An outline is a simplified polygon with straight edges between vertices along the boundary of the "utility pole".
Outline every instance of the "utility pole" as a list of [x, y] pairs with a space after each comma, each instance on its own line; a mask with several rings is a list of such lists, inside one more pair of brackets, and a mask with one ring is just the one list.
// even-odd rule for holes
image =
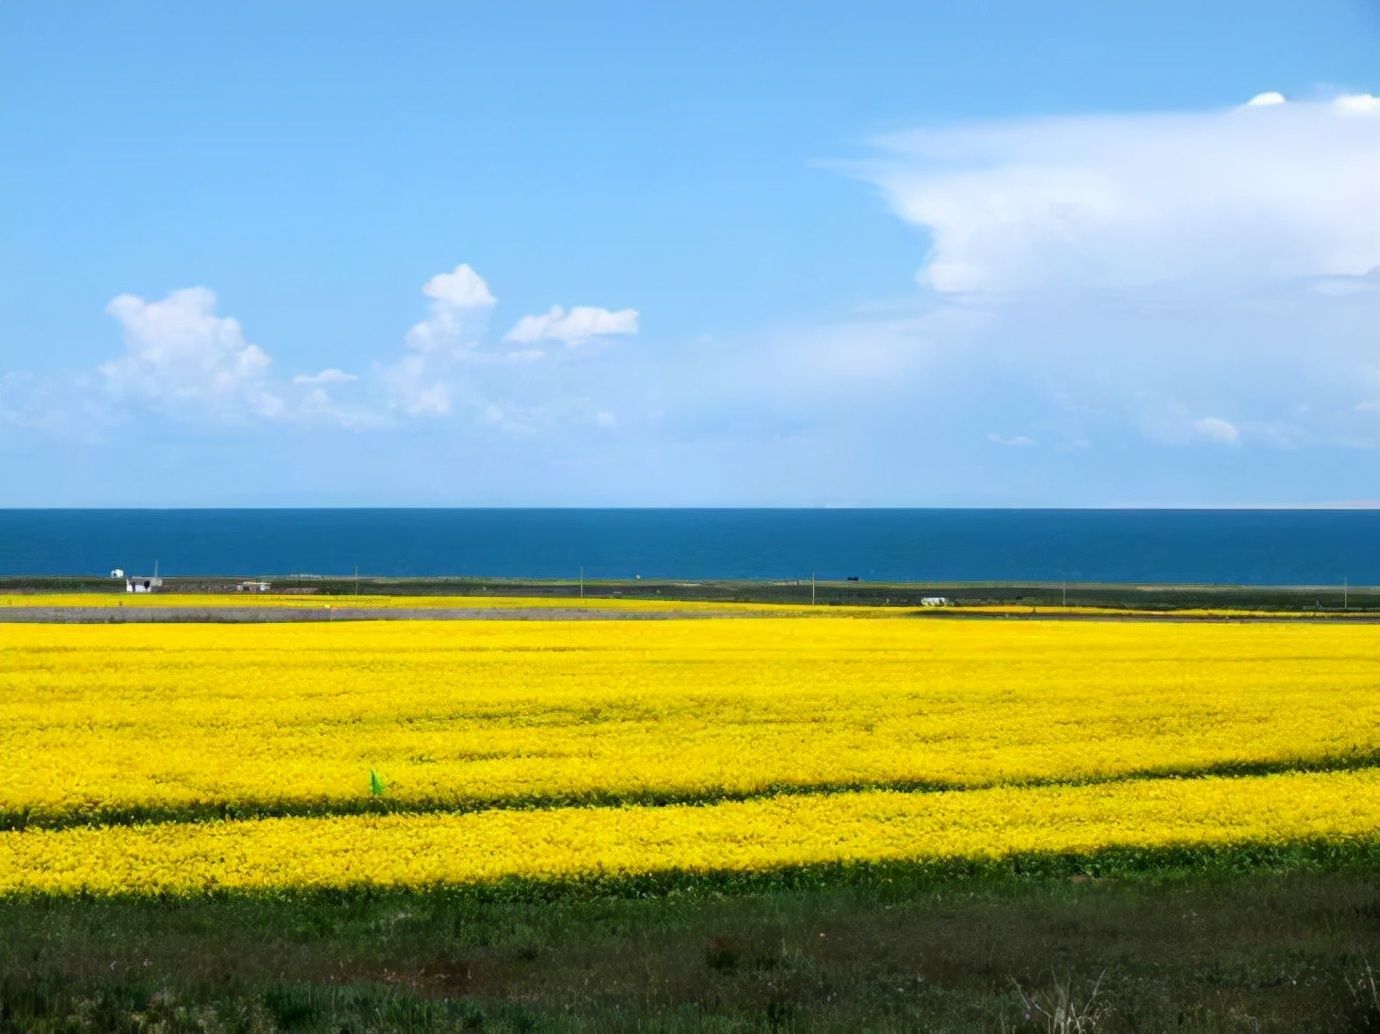
[[1068, 605], [1067, 600], [1067, 581], [1065, 580], [1062, 584], [1062, 607], [1066, 609]]

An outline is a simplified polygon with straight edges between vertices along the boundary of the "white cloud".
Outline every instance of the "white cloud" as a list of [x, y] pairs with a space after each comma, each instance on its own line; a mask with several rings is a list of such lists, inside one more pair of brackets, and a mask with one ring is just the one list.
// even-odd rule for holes
[[1204, 439], [1218, 444], [1233, 445], [1238, 443], [1240, 436], [1237, 427], [1230, 422], [1217, 417], [1204, 417], [1194, 421], [1193, 428], [1197, 435]]
[[467, 264], [460, 264], [452, 272], [434, 275], [423, 285], [422, 292], [430, 301], [428, 317], [409, 329], [405, 343], [408, 348], [420, 352], [428, 352], [443, 348], [455, 348], [465, 344], [465, 336], [477, 333], [482, 327], [485, 314], [496, 302], [485, 281]]
[[1337, 97], [1333, 103], [1337, 109], [1347, 114], [1364, 115], [1374, 115], [1380, 112], [1380, 96], [1368, 94], [1352, 94]]
[[291, 413], [292, 418], [295, 422], [306, 425], [321, 425], [357, 429], [379, 428], [386, 426], [389, 422], [384, 414], [367, 405], [342, 403], [333, 398], [326, 389], [318, 386], [306, 392], [297, 402]]
[[930, 256], [919, 274], [921, 282], [941, 292], [996, 292], [1141, 286], [1191, 282], [1198, 290], [1233, 283], [1322, 275], [1356, 275], [1380, 265], [1380, 102], [1366, 94], [1331, 101], [1280, 103], [1264, 93], [1243, 107], [1196, 112], [1026, 119], [899, 134], [879, 141], [888, 155], [861, 174], [877, 183], [896, 212], [931, 235]]
[[360, 379], [356, 375], [347, 373], [337, 368], [327, 368], [314, 375], [301, 374], [293, 377], [293, 384], [307, 386], [352, 383]]
[[169, 408], [208, 407], [218, 415], [245, 413], [270, 418], [280, 416], [285, 406], [281, 397], [268, 389], [267, 374], [272, 361], [262, 349], [246, 340], [238, 320], [216, 315], [216, 295], [202, 286], [175, 291], [160, 301], [150, 302], [131, 294], [122, 294], [111, 301], [106, 309], [121, 325], [126, 353], [99, 367], [107, 386], [117, 397], [138, 399]]
[[470, 265], [462, 263], [451, 272], [434, 275], [423, 285], [422, 292], [430, 301], [426, 318], [409, 329], [403, 341], [409, 353], [395, 362], [381, 367], [381, 377], [393, 409], [411, 417], [440, 417], [451, 413], [453, 388], [449, 375], [456, 360], [477, 348], [489, 312], [496, 300], [483, 278]]
[[411, 417], [430, 417], [447, 415], [451, 410], [451, 390], [449, 384], [437, 376], [428, 363], [427, 357], [421, 354], [409, 354], [382, 370], [382, 377], [395, 407]]
[[[1061, 441], [1135, 433], [1163, 445], [1201, 443], [1294, 449], [1315, 445], [1375, 448], [1378, 430], [1365, 422], [1365, 364], [1373, 364], [1380, 289], [1380, 105], [1368, 93], [1300, 103], [1264, 94], [1237, 108], [1163, 114], [1115, 114], [970, 124], [894, 136], [883, 142], [889, 155], [867, 172], [902, 218], [929, 233], [931, 252], [920, 274], [922, 306], [980, 317], [971, 334], [960, 334], [932, 320], [923, 335], [896, 338], [896, 344], [931, 356], [925, 380], [985, 394]], [[925, 390], [921, 379], [910, 376], [910, 391]], [[999, 445], [1016, 440], [995, 434], [987, 439]]]
[[[315, 427], [384, 428], [411, 421], [463, 415], [505, 431], [533, 432], [558, 426], [588, 426], [606, 388], [593, 373], [576, 373], [576, 366], [596, 366], [600, 353], [538, 347], [505, 347], [487, 333], [484, 323], [496, 300], [483, 279], [469, 265], [462, 264], [423, 283], [428, 316], [408, 331], [394, 358], [372, 361], [362, 376], [336, 366], [279, 377], [267, 352], [247, 339], [238, 319], [218, 313], [215, 293], [204, 287], [186, 288], [152, 301], [127, 293], [114, 298], [106, 309], [122, 329], [124, 352], [90, 372], [40, 377], [0, 369], [0, 426], [89, 440], [121, 425], [142, 410], [190, 421], [242, 423], [247, 420]], [[531, 338], [576, 344], [598, 335], [637, 332], [637, 313], [579, 307], [553, 310]]]
[[575, 306], [568, 310], [557, 304], [544, 314], [523, 316], [505, 336], [505, 340], [520, 343], [532, 343], [545, 340], [557, 340], [574, 347], [596, 337], [608, 335], [632, 335], [638, 333], [639, 312], [632, 309], [613, 311], [593, 306]]
[[1006, 447], [1025, 448], [1036, 446], [1035, 440], [1025, 435], [1005, 436], [992, 431], [987, 436], [987, 440], [995, 444]]
[[1248, 107], [1274, 106], [1286, 103], [1286, 98], [1280, 93], [1276, 91], [1266, 91], [1254, 95], [1247, 103]]
[[484, 308], [494, 305], [496, 301], [487, 284], [468, 264], [461, 263], [450, 273], [438, 274], [430, 278], [423, 287], [423, 294], [427, 297], [452, 308]]

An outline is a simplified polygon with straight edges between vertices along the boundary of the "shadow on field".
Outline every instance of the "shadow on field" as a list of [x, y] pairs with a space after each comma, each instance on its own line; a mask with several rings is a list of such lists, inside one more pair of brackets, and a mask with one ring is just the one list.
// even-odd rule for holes
[[1122, 879], [957, 879], [921, 886], [880, 876], [842, 886], [741, 893], [703, 890], [641, 898], [621, 895], [502, 900], [445, 890], [157, 900], [37, 899], [0, 902], [0, 1029], [7, 1031], [781, 1031], [1279, 1031], [1380, 1032], [1380, 890], [1371, 873], [1258, 873], [1209, 879], [1183, 872]]

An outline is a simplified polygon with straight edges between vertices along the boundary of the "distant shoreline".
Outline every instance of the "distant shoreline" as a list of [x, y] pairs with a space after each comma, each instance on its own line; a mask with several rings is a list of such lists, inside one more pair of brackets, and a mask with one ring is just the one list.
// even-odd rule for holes
[[[126, 594], [122, 581], [90, 576], [0, 577], [6, 620], [16, 620], [19, 610], [77, 609], [56, 598], [79, 593], [107, 598], [101, 609], [137, 609], [114, 606], [127, 601], [141, 609], [206, 611], [208, 595], [215, 609], [262, 609], [272, 600], [310, 610], [309, 600], [330, 603], [341, 621], [352, 600], [383, 597], [430, 601], [417, 616], [443, 618], [442, 610], [469, 611], [468, 600], [521, 598], [539, 601], [546, 611], [567, 600], [572, 611], [599, 601], [636, 603], [644, 609], [659, 603], [743, 604], [933, 610], [951, 617], [979, 617], [971, 608], [985, 607], [1015, 610], [1055, 610], [1044, 616], [1087, 617], [1067, 610], [1136, 611], [1135, 615], [1108, 613], [1104, 617], [1156, 617], [1198, 611], [1197, 617], [1257, 618], [1313, 616], [1326, 620], [1380, 614], [1380, 586], [1268, 586], [1070, 582], [870, 582], [859, 580], [750, 580], [554, 579], [321, 577], [300, 575], [267, 579], [271, 595], [236, 590], [248, 578], [168, 576], [153, 593]], [[927, 608], [924, 601], [945, 600], [945, 606]], [[28, 605], [27, 597], [49, 597]]]
[[341, 592], [357, 570], [381, 591], [442, 592], [461, 586], [525, 585], [542, 595], [586, 577], [642, 594], [650, 583], [663, 586], [662, 596], [687, 582], [714, 599], [733, 593], [781, 598], [780, 586], [820, 579], [833, 587], [856, 575], [873, 588], [1063, 585], [1195, 588], [1248, 586], [1258, 599], [1276, 587], [1340, 595], [1343, 582], [1380, 587], [1380, 511], [1362, 510], [464, 510], [381, 510], [0, 511], [0, 576], [17, 588], [26, 580], [44, 589], [65, 582], [95, 589], [114, 568], [142, 577], [157, 573], [216, 584], [237, 576]]
[[[482, 609], [478, 608], [416, 608], [374, 609], [343, 606], [297, 608], [260, 606], [206, 608], [174, 607], [0, 607], [0, 624], [122, 625], [127, 624], [250, 624], [329, 623], [372, 621], [670, 621], [715, 619], [750, 620], [756, 617], [782, 617], [781, 612], [711, 610], [695, 612], [664, 610], [625, 611], [572, 607]], [[895, 608], [894, 616], [868, 610], [868, 616], [912, 617], [925, 621], [999, 621], [1003, 620], [1067, 622], [1289, 624], [1380, 625], [1380, 611], [1355, 611], [1348, 613], [1289, 612], [1194, 615], [1174, 611], [1150, 612], [1053, 613], [1042, 611], [977, 612], [960, 610], [920, 610]], [[819, 615], [817, 610], [803, 610], [793, 617], [803, 619]]]

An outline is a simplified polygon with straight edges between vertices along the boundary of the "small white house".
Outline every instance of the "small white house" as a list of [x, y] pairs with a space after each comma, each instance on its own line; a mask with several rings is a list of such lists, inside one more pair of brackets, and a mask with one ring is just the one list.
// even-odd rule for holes
[[921, 603], [922, 607], [946, 607], [952, 605], [952, 601], [948, 597], [936, 596], [922, 598]]
[[126, 593], [147, 593], [163, 586], [163, 580], [155, 574], [154, 576], [125, 576]]
[[236, 592], [266, 593], [270, 591], [271, 587], [269, 581], [255, 580], [249, 580], [238, 583], [236, 587]]

